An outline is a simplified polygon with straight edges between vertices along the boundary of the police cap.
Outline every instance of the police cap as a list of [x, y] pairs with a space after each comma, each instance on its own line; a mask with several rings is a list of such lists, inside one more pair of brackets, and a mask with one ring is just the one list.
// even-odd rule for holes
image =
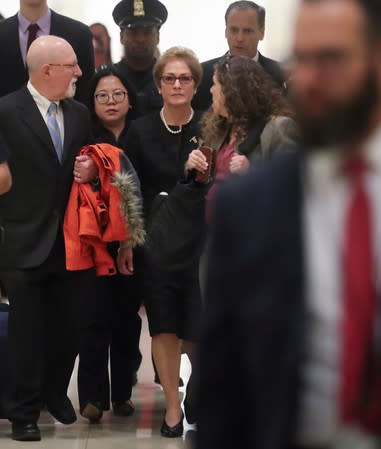
[[120, 28], [152, 27], [152, 26], [160, 28], [161, 25], [166, 21], [168, 14], [166, 7], [158, 0], [121, 0], [115, 7], [112, 14], [114, 20]]

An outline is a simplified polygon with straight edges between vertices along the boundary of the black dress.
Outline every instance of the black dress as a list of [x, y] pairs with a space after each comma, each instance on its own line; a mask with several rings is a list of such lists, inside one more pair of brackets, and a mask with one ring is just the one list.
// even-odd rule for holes
[[[116, 403], [123, 403], [131, 397], [134, 374], [138, 369], [142, 358], [139, 348], [139, 344], [141, 329], [141, 319], [138, 313], [141, 303], [138, 284], [139, 262], [134, 253], [135, 274], [131, 276], [120, 275], [97, 277], [96, 282], [97, 289], [96, 294], [88, 308], [89, 320], [85, 328], [80, 354], [80, 361], [78, 371], [78, 386], [80, 406], [81, 411], [90, 402], [102, 403], [103, 409], [107, 410], [110, 405], [110, 385], [111, 387], [111, 402]], [[124, 150], [129, 123], [127, 123], [117, 142], [112, 133], [99, 124], [94, 129], [96, 143], [109, 143]], [[115, 259], [119, 243], [109, 245], [109, 250]], [[111, 380], [108, 373], [109, 352], [110, 350], [110, 366]], [[131, 170], [131, 166], [124, 166], [125, 171]]]
[[[151, 214], [153, 204], [158, 195], [163, 192], [170, 193], [185, 176], [185, 164], [191, 151], [197, 148], [200, 131], [198, 123], [201, 115], [196, 113], [191, 121], [182, 127], [182, 131], [176, 135], [168, 132], [161, 119], [158, 111], [134, 121], [128, 131], [126, 152], [137, 172], [141, 185], [145, 218], [148, 225], [154, 218]], [[147, 247], [145, 253], [146, 271], [149, 275], [145, 283], [145, 292], [144, 297], [151, 336], [163, 333], [175, 333], [179, 338], [191, 341], [197, 340], [197, 332], [196, 328], [200, 318], [201, 310], [201, 298], [198, 277], [198, 261], [190, 263], [186, 268], [177, 271], [169, 270], [164, 266], [159, 266], [152, 261]]]

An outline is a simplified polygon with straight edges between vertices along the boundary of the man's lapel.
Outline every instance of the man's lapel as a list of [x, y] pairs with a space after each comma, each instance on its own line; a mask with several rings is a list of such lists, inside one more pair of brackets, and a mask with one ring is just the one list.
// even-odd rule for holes
[[18, 102], [16, 106], [19, 111], [21, 120], [29, 127], [31, 132], [40, 140], [44, 147], [48, 149], [50, 155], [57, 159], [57, 155], [48, 129], [44, 120], [35, 102], [26, 86], [20, 92], [20, 97], [18, 97]]
[[72, 145], [73, 137], [73, 130], [76, 129], [75, 117], [70, 102], [66, 100], [61, 100], [61, 104], [63, 112], [64, 122], [64, 131], [63, 153], [62, 164], [67, 160], [70, 153], [70, 149]]

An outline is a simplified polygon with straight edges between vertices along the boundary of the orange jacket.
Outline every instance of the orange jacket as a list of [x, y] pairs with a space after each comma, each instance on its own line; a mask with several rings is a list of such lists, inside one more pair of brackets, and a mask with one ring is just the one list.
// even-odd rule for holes
[[112, 183], [114, 174], [121, 171], [121, 165], [120, 158], [122, 153], [120, 149], [108, 144], [99, 144], [86, 146], [81, 148], [79, 155], [87, 155], [92, 158], [98, 168], [98, 174], [100, 182], [99, 190], [95, 190], [91, 183], [81, 184], [73, 182], [64, 219], [64, 232], [66, 255], [66, 267], [69, 271], [88, 269], [95, 266], [97, 275], [113, 275], [117, 273], [114, 262], [107, 249], [107, 243], [114, 241], [124, 241], [129, 238], [128, 225], [121, 213], [121, 200], [119, 191]]

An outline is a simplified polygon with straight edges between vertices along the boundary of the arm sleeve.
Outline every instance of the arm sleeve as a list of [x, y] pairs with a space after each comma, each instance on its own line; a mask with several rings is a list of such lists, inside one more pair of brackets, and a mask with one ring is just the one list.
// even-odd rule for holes
[[299, 138], [298, 128], [294, 120], [288, 117], [279, 116], [281, 117], [275, 117], [271, 119], [264, 129], [261, 135], [261, 153], [264, 158], [268, 158], [271, 157], [280, 151], [282, 151], [286, 148], [296, 147], [296, 144]]
[[140, 185], [140, 181], [136, 171], [133, 165], [127, 155], [123, 153], [121, 157], [121, 163], [122, 171], [130, 175], [136, 185], [138, 195], [139, 195], [141, 199]]
[[125, 154], [132, 165], [138, 176], [140, 176], [141, 169], [140, 158], [141, 151], [142, 145], [139, 131], [135, 123], [133, 122], [130, 127], [127, 134], [126, 139], [127, 143], [124, 149]]
[[9, 150], [4, 140], [0, 134], [0, 163], [3, 163], [7, 161], [9, 157]]

